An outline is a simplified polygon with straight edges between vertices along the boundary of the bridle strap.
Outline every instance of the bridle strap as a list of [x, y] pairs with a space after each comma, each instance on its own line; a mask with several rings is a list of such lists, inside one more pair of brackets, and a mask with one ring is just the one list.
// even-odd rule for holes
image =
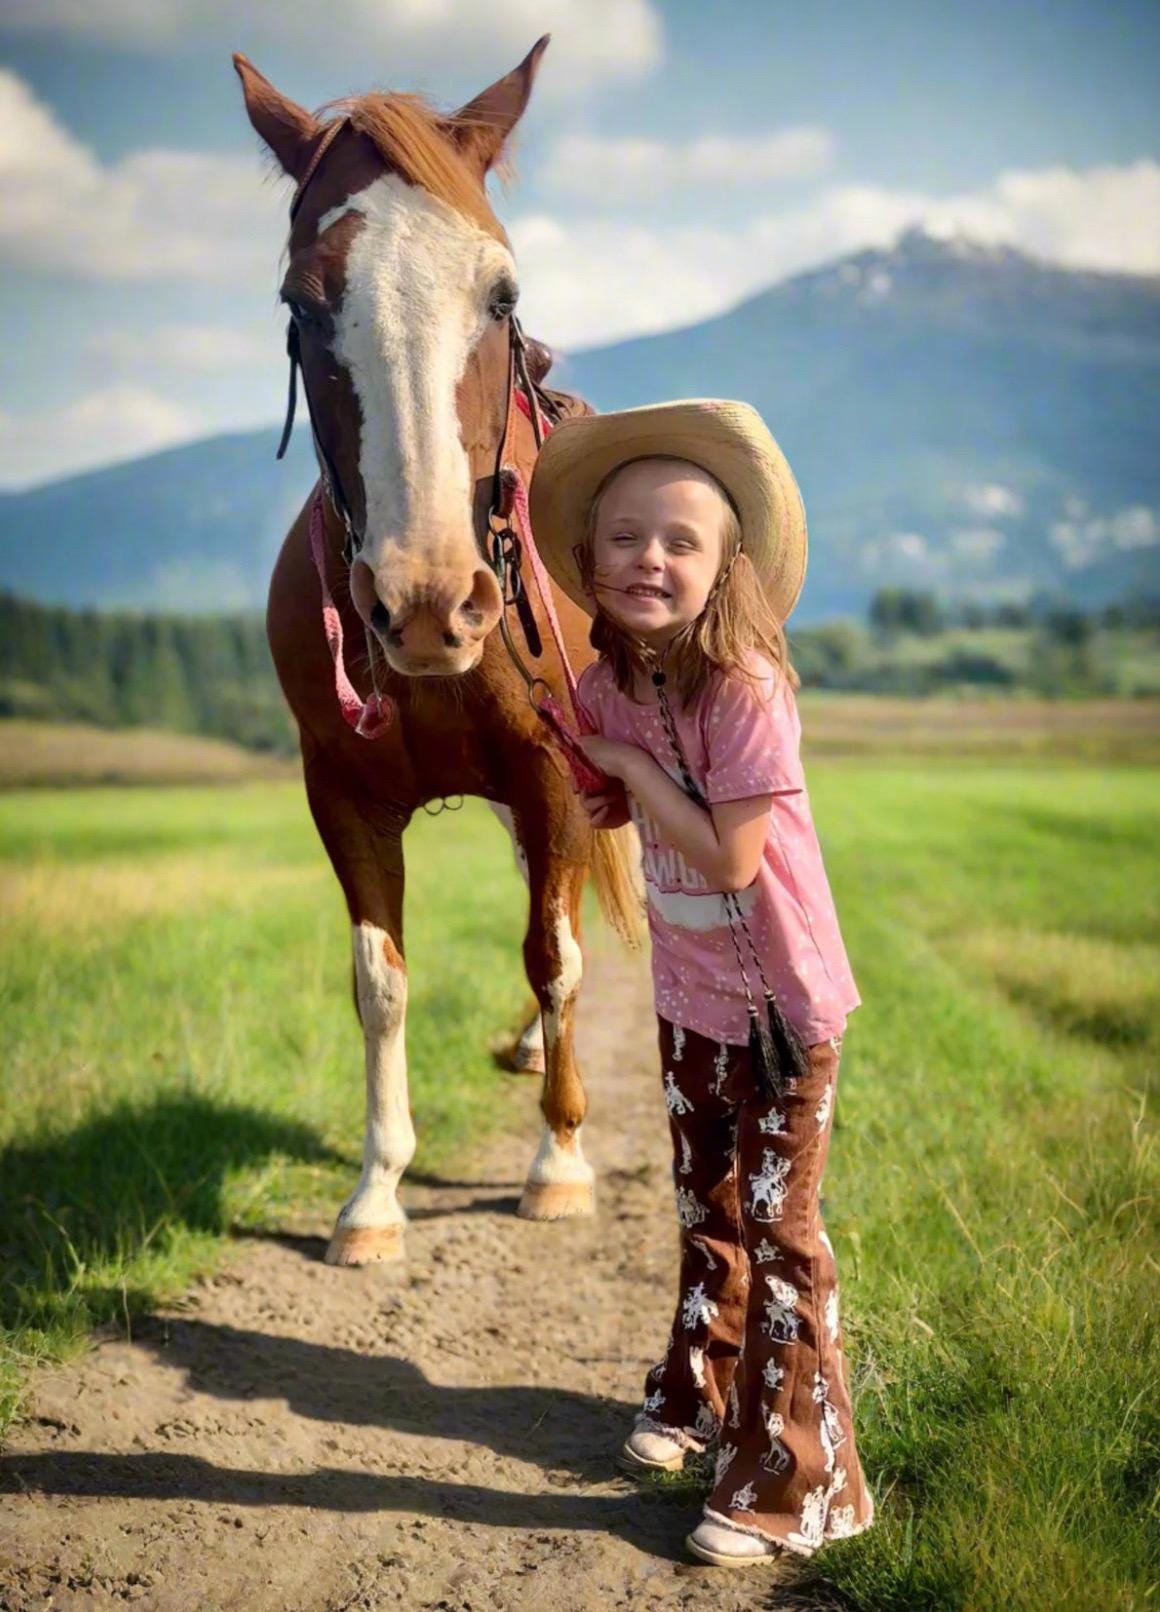
[[[288, 323], [286, 345], [289, 367], [286, 415], [276, 458], [282, 461], [288, 448], [294, 425], [297, 400], [297, 377], [300, 370], [316, 453], [331, 502], [343, 525], [345, 533], [345, 550], [348, 563], [353, 557], [355, 542], [353, 518], [332, 460], [318, 434], [305, 371], [302, 367], [298, 329], [292, 317]], [[316, 144], [290, 205], [290, 221], [292, 226], [305, 195], [325, 155], [339, 135], [350, 123], [345, 115], [329, 124]]]
[[344, 116], [333, 121], [327, 127], [316, 145], [291, 202], [289, 216], [292, 225], [301, 205], [306, 191], [324, 156], [337, 137], [348, 124], [350, 120]]

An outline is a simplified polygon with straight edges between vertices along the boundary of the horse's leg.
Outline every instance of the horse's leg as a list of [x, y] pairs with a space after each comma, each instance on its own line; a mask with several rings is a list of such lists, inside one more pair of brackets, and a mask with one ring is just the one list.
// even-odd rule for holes
[[[544, 1046], [543, 1018], [538, 1002], [533, 1002], [531, 1011], [520, 1034], [506, 1057], [510, 1056], [510, 1067], [520, 1073], [543, 1074], [546, 1068]], [[516, 865], [526, 885], [530, 887], [527, 857], [517, 833], [511, 808], [499, 802], [489, 801], [488, 806], [505, 827], [511, 838]]]
[[594, 1173], [583, 1155], [580, 1133], [588, 1104], [573, 1052], [574, 1009], [584, 967], [579, 941], [581, 895], [586, 871], [584, 863], [562, 858], [559, 847], [569, 835], [552, 807], [516, 821], [529, 863], [530, 915], [524, 950], [528, 979], [540, 1004], [544, 1029], [546, 1067], [540, 1106], [545, 1120], [540, 1146], [530, 1168], [518, 1212], [526, 1219], [551, 1220], [594, 1212]]
[[360, 810], [357, 796], [345, 794], [322, 760], [306, 767], [307, 793], [314, 818], [346, 897], [352, 924], [356, 1003], [364, 1035], [366, 1079], [366, 1123], [362, 1172], [354, 1192], [340, 1210], [326, 1256], [327, 1263], [348, 1266], [403, 1258], [405, 1215], [397, 1197], [398, 1182], [415, 1152], [415, 1136], [409, 1106], [404, 1034], [408, 978], [403, 952], [403, 864], [401, 836], [406, 814], [384, 814], [382, 807]]

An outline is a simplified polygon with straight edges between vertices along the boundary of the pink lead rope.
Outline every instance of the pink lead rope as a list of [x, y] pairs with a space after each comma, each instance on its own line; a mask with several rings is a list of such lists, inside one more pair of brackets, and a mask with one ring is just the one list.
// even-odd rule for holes
[[312, 501], [309, 526], [311, 549], [321, 588], [323, 627], [334, 665], [336, 695], [344, 719], [361, 737], [374, 740], [384, 734], [394, 720], [396, 706], [389, 698], [374, 692], [364, 701], [353, 687], [345, 668], [343, 648], [344, 637], [341, 619], [330, 592], [325, 569], [325, 534], [322, 490], [320, 485]]
[[[529, 561], [556, 646], [567, 686], [576, 726], [581, 734], [595, 732], [579, 701], [576, 681], [569, 662], [547, 572], [535, 543], [531, 525], [526, 492], [522, 479], [516, 471], [515, 476], [512, 508], [523, 552]], [[557, 740], [573, 775], [577, 788], [586, 793], [603, 792], [611, 786], [612, 780], [589, 759], [569, 726], [566, 713], [549, 691], [535, 708]]]
[[[393, 723], [397, 709], [391, 698], [373, 691], [364, 702], [353, 686], [345, 669], [343, 626], [327, 580], [322, 486], [318, 487], [311, 505], [309, 528], [312, 555], [320, 583], [324, 631], [334, 666], [336, 696], [344, 719], [361, 737], [371, 740], [381, 737]], [[567, 655], [548, 575], [533, 538], [525, 486], [517, 471], [514, 475], [513, 512], [523, 552], [529, 561], [558, 652], [577, 729], [582, 733], [594, 732], [579, 702], [576, 682]], [[549, 690], [534, 707], [555, 738], [581, 792], [600, 792], [608, 788], [612, 780], [592, 763], [579, 744], [563, 708]]]

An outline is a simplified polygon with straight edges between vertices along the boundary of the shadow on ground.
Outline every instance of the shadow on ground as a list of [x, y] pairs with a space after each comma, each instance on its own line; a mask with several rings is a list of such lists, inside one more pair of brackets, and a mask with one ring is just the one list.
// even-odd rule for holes
[[65, 1133], [22, 1143], [0, 1151], [0, 1223], [5, 1229], [3, 1269], [0, 1275], [0, 1325], [48, 1327], [83, 1305], [90, 1320], [99, 1321], [149, 1302], [149, 1294], [125, 1287], [124, 1268], [140, 1253], [163, 1254], [169, 1239], [179, 1231], [223, 1232], [229, 1223], [224, 1189], [231, 1173], [276, 1157], [341, 1165], [345, 1158], [324, 1145], [312, 1129], [245, 1106], [216, 1102], [198, 1094], [169, 1094], [143, 1105], [123, 1103]]

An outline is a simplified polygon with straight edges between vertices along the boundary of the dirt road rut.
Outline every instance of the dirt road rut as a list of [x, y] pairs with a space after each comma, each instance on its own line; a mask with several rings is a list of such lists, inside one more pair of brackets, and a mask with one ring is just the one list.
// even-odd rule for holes
[[784, 1607], [798, 1600], [763, 1567], [739, 1574], [693, 1566], [682, 1545], [696, 1512], [617, 1477], [611, 1460], [631, 1421], [645, 1373], [663, 1344], [674, 1295], [677, 1238], [647, 970], [601, 943], [589, 960], [578, 1045], [592, 1101], [586, 1148], [598, 1171], [597, 1218], [540, 1226], [515, 1218], [522, 1176], [537, 1137], [536, 1083], [529, 1080], [521, 1132], [490, 1139], [460, 1181], [405, 1181], [410, 1262], [407, 1286], [378, 1268], [338, 1271], [321, 1264], [324, 1236], [245, 1242], [226, 1271], [197, 1285], [182, 1306], [135, 1323], [131, 1340], [102, 1341], [79, 1363], [38, 1377], [30, 1421], [17, 1429], [0, 1464], [0, 1608], [90, 1609], [129, 1601], [164, 1612], [322, 1612], [389, 1606], [457, 1612], [592, 1612], [597, 1609]]

